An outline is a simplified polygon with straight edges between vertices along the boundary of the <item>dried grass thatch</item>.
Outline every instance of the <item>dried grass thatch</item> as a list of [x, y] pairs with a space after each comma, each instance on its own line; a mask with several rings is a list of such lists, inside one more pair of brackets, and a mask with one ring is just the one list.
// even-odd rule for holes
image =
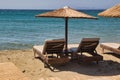
[[83, 18], [92, 19], [96, 19], [96, 17], [91, 16], [87, 14], [80, 12], [68, 7], [63, 7], [65, 8], [61, 8], [50, 12], [48, 12], [41, 14], [36, 15], [36, 17], [51, 17], [64, 18]]
[[110, 17], [116, 17], [120, 18], [120, 4], [119, 4], [117, 5], [116, 5], [102, 12], [98, 14], [99, 16]]

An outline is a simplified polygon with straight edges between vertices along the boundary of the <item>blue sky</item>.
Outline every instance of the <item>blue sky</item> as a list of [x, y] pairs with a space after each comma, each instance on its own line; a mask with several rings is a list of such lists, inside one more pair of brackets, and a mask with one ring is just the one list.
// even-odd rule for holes
[[0, 9], [55, 9], [60, 8], [66, 6], [67, 6], [77, 9], [106, 9], [120, 3], [120, 0], [0, 0]]

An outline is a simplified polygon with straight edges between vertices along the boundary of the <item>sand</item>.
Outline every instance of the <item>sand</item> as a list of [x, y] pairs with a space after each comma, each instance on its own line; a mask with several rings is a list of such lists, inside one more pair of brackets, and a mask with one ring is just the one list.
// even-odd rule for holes
[[[28, 50], [1, 50], [0, 53], [0, 63], [7, 62], [11, 62], [15, 64], [21, 71], [22, 72], [28, 77], [32, 80], [102, 80], [120, 80], [120, 55], [115, 55], [111, 53], [101, 54], [101, 48], [98, 46], [97, 48], [98, 54], [102, 55], [104, 58], [104, 60], [99, 62], [99, 64], [94, 63], [96, 62], [88, 63], [89, 64], [79, 63], [78, 65], [77, 61], [72, 61], [67, 63], [67, 64], [59, 66], [57, 66], [55, 71], [54, 72], [50, 70], [48, 69], [50, 68], [44, 68], [44, 64], [41, 61], [41, 60], [34, 58], [33, 50], [32, 49]], [[73, 46], [75, 45], [70, 45]], [[109, 51], [104, 51], [107, 52]], [[41, 47], [42, 49], [42, 46]]]

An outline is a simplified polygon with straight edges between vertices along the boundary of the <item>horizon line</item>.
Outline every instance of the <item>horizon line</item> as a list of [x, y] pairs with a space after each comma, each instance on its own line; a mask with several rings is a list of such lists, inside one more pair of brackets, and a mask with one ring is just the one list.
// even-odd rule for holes
[[[8, 8], [3, 8], [1, 9], [0, 7], [0, 10], [56, 10], [54, 9], [29, 9], [25, 8], [27, 9], [21, 9], [23, 8], [19, 9], [21, 8], [17, 9], [10, 8], [6, 9]], [[104, 9], [75, 9], [78, 10], [106, 10]]]

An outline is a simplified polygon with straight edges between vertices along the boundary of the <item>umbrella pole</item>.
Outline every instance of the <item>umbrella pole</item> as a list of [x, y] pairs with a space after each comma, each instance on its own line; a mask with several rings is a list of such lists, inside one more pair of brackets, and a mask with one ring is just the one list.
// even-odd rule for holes
[[68, 52], [68, 18], [65, 18], [65, 53], [67, 56]]

